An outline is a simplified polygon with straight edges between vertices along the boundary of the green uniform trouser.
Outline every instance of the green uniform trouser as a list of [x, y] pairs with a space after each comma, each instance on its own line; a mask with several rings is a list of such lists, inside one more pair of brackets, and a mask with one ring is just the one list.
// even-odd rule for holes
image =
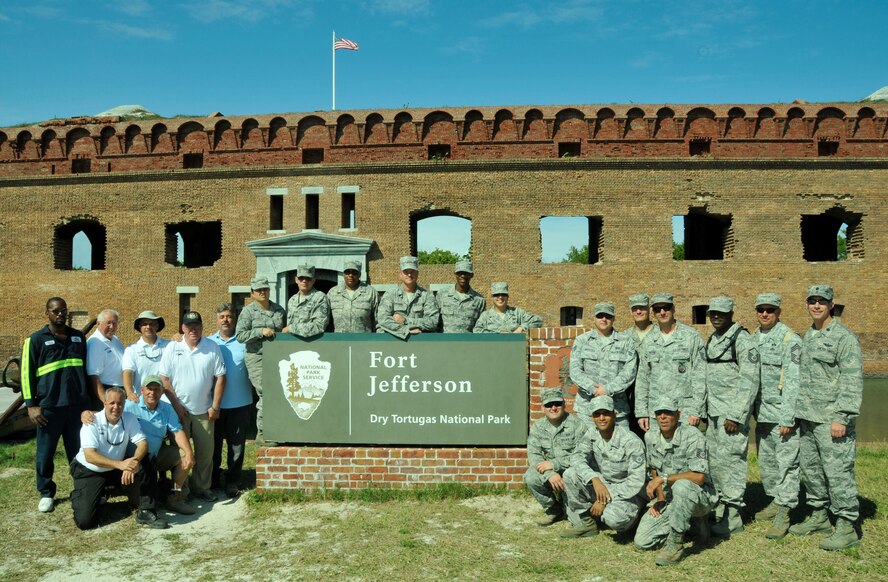
[[828, 509], [833, 515], [853, 522], [857, 521], [859, 514], [858, 492], [854, 473], [856, 449], [856, 428], [853, 422], [846, 427], [846, 433], [844, 437], [835, 440], [831, 435], [831, 423], [818, 423], [802, 420], [800, 424], [800, 459], [802, 478], [805, 485], [808, 506], [817, 509]]
[[712, 505], [709, 495], [699, 486], [687, 479], [681, 479], [673, 483], [668, 489], [667, 495], [671, 496], [666, 506], [660, 513], [659, 517], [654, 517], [647, 510], [643, 513], [635, 534], [634, 542], [637, 547], [643, 549], [654, 549], [663, 543], [671, 531], [683, 533], [689, 529], [691, 517], [705, 517], [712, 509]]
[[[638, 517], [640, 509], [644, 506], [644, 501], [640, 495], [630, 500], [613, 500], [608, 503], [600, 519], [604, 525], [616, 531], [624, 531], [628, 529], [634, 524]], [[575, 470], [568, 468], [563, 475], [567, 497], [568, 507], [576, 514], [581, 514], [589, 510], [597, 499], [592, 485], [585, 482]]]
[[244, 354], [244, 360], [250, 381], [256, 391], [259, 399], [256, 405], [257, 411], [257, 431], [262, 434], [263, 428], [263, 409], [262, 374], [263, 357], [261, 353], [250, 353], [248, 352]]
[[783, 437], [779, 435], [779, 425], [775, 423], [758, 423], [756, 429], [756, 436], [758, 456], [758, 462], [763, 486], [767, 495], [772, 497], [776, 504], [785, 507], [794, 508], [798, 505], [800, 472], [799, 459], [800, 438], [798, 430], [794, 430], [790, 435]]
[[724, 417], [710, 417], [710, 422], [705, 434], [709, 458], [710, 474], [720, 502], [733, 507], [740, 508], [744, 506], [744, 497], [747, 481], [747, 459], [749, 427], [748, 423], [739, 425], [737, 431], [733, 433], [726, 432], [724, 426]]
[[566, 493], [562, 492], [557, 496], [547, 478], [533, 467], [529, 467], [524, 476], [524, 482], [527, 486], [534, 497], [546, 511], [557, 504], [562, 506], [566, 513], [569, 521], [573, 524], [580, 523], [579, 512], [574, 511], [568, 506]]

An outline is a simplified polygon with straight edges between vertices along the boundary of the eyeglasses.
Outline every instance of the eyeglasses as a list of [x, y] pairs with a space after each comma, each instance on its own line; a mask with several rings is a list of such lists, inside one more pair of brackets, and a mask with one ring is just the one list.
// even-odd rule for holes
[[663, 311], [671, 311], [673, 308], [673, 304], [662, 304], [660, 305], [656, 305], [652, 307], [652, 310], [656, 313]]
[[817, 304], [827, 306], [829, 305], [829, 300], [822, 298], [808, 298], [807, 300], [807, 304], [812, 306]]
[[762, 313], [772, 314], [776, 312], [777, 308], [773, 307], [756, 307], [756, 311], [761, 314]]
[[551, 402], [547, 404], [544, 404], [544, 408], [554, 408], [561, 407], [565, 404], [564, 403], [563, 401], [558, 401], [554, 402]]

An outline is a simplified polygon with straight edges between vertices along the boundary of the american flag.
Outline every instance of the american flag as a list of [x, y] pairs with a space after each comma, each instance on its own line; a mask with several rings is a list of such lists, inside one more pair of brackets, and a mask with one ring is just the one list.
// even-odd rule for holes
[[340, 38], [335, 40], [333, 46], [334, 50], [338, 50], [341, 49], [357, 51], [359, 48], [358, 44], [353, 41], [344, 38]]

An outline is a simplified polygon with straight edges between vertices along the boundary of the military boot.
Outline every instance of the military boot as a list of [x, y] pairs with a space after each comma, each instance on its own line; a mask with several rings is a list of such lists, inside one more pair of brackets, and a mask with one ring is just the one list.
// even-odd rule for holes
[[768, 539], [781, 539], [785, 537], [789, 530], [789, 507], [777, 506], [777, 510], [772, 524], [764, 536]]
[[831, 532], [832, 528], [826, 510], [824, 509], [816, 509], [802, 522], [794, 525], [789, 528], [789, 533], [800, 536], [811, 535], [817, 533], [822, 533]]
[[556, 504], [546, 509], [544, 515], [536, 520], [536, 524], [540, 527], [548, 527], [561, 520], [564, 519], [564, 512], [560, 503], [556, 503]]
[[780, 507], [776, 502], [772, 501], [771, 503], [760, 511], [755, 514], [755, 521], [765, 521], [769, 520], [774, 519], [778, 512], [778, 508]]
[[712, 526], [711, 531], [712, 535], [721, 538], [728, 538], [732, 535], [742, 533], [744, 529], [742, 518], [739, 508], [734, 506], [726, 506], [725, 514], [723, 518]]
[[591, 516], [588, 511], [580, 515], [581, 523], [572, 526], [560, 535], [561, 538], [570, 538], [589, 537], [598, 535], [599, 531], [598, 525], [594, 517]]
[[859, 544], [859, 539], [853, 522], [843, 518], [837, 518], [835, 532], [831, 535], [820, 542], [820, 547], [825, 550], [830, 551], [835, 551], [855, 546]]
[[696, 543], [702, 545], [708, 544], [710, 537], [710, 526], [706, 516], [700, 517], [692, 517], [690, 523], [689, 536]]
[[670, 532], [663, 547], [658, 554], [656, 560], [656, 565], [661, 566], [667, 566], [674, 565], [681, 561], [683, 549], [682, 538], [682, 533], [676, 532], [670, 529]]

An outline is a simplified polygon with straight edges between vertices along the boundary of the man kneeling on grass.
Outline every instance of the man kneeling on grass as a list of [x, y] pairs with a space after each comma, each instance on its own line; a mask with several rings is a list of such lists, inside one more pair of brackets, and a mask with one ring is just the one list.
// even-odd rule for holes
[[[155, 501], [157, 485], [156, 470], [151, 464], [148, 452], [148, 443], [135, 416], [124, 411], [124, 404], [127, 400], [125, 390], [120, 387], [109, 387], [106, 391], [103, 410], [95, 414], [92, 424], [83, 424], [80, 433], [81, 448], [70, 467], [70, 472], [74, 482], [71, 501], [75, 523], [81, 529], [88, 529], [97, 526], [100, 502], [106, 486], [119, 485], [130, 495], [139, 497], [139, 509], [136, 515], [136, 523], [157, 529], [167, 528], [168, 524], [155, 515]], [[131, 455], [127, 456], [128, 445], [134, 445], [135, 449]]]
[[645, 434], [647, 462], [652, 476], [646, 487], [646, 494], [654, 503], [640, 520], [634, 540], [636, 546], [641, 549], [652, 549], [663, 544], [663, 548], [657, 557], [656, 564], [662, 566], [677, 564], [682, 558], [684, 535], [692, 526], [698, 542], [706, 543], [709, 534], [707, 518], [717, 497], [709, 475], [707, 451], [704, 435], [695, 427], [685, 424], [678, 425], [680, 413], [675, 400], [667, 396], [661, 396], [654, 409], [660, 431], [650, 430]]

